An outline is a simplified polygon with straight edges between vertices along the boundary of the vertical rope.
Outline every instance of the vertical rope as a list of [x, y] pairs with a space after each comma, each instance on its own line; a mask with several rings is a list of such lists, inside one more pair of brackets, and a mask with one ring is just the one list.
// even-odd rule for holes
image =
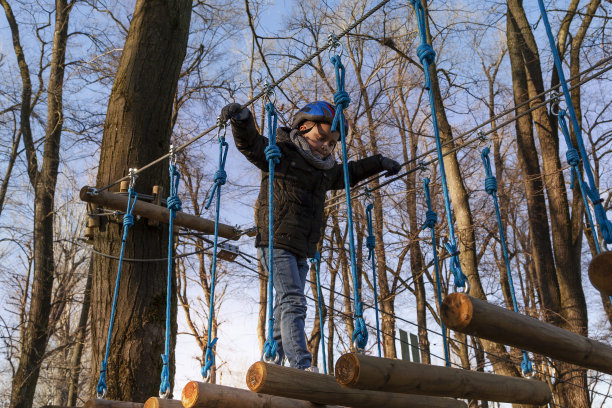
[[163, 365], [161, 375], [161, 380], [159, 392], [160, 397], [167, 398], [171, 392], [169, 369], [170, 339], [171, 327], [171, 304], [173, 267], [174, 231], [174, 221], [177, 211], [181, 211], [182, 205], [180, 198], [178, 196], [178, 187], [180, 180], [180, 174], [176, 165], [176, 156], [172, 145], [170, 148], [170, 164], [169, 168], [170, 178], [170, 194], [167, 200], [167, 207], [169, 210], [169, 230], [168, 251], [166, 301], [166, 316], [165, 345], [164, 354], [161, 355]]
[[[485, 190], [493, 199], [496, 215], [501, 245], [507, 273], [514, 313], [519, 313], [511, 270], [506, 240], [499, 205], [497, 194], [498, 189], [496, 177], [493, 176], [491, 164], [489, 156], [490, 150], [487, 146], [482, 151], [481, 156], [486, 173], [485, 186]], [[527, 351], [522, 350], [523, 360], [521, 364], [522, 373], [526, 376], [533, 372], [532, 364], [529, 358]]]
[[[209, 307], [207, 338], [207, 345], [205, 355], [205, 362], [201, 369], [201, 374], [204, 380], [209, 382], [212, 378], [211, 371], [215, 363], [214, 354], [214, 348], [218, 339], [218, 337], [212, 338], [212, 330], [214, 318], [215, 306], [215, 298], [217, 259], [218, 247], [219, 225], [221, 198], [221, 187], [227, 182], [227, 174], [225, 170], [225, 165], [228, 152], [228, 144], [225, 139], [226, 126], [221, 124], [221, 119], [218, 117], [219, 128], [218, 132], [219, 148], [219, 166], [214, 178], [214, 185], [209, 199], [205, 208], [208, 209], [212, 203], [213, 197], [216, 197], [215, 226], [213, 245], [213, 254], [211, 272], [211, 281]], [[220, 133], [223, 128], [223, 134]]]
[[264, 361], [271, 362], [278, 362], [279, 355], [277, 353], [278, 346], [273, 336], [274, 325], [273, 308], [273, 274], [274, 270], [273, 261], [273, 232], [274, 234], [273, 223], [274, 219], [273, 214], [273, 186], [275, 165], [280, 162], [281, 154], [280, 150], [276, 144], [277, 114], [273, 102], [266, 103], [266, 108], [268, 123], [269, 143], [265, 150], [265, 154], [269, 164], [268, 197], [269, 206], [268, 231], [269, 236], [268, 251], [268, 286], [267, 290], [268, 306], [268, 331], [262, 355]]
[[350, 98], [348, 94], [345, 90], [345, 68], [342, 63], [339, 55], [335, 55], [330, 59], [335, 68], [337, 91], [334, 95], [334, 102], [336, 106], [336, 112], [332, 123], [331, 130], [333, 131], [340, 130], [341, 141], [346, 202], [347, 206], [347, 219], [349, 234], [350, 258], [350, 262], [353, 284], [355, 317], [354, 321], [355, 327], [352, 337], [353, 346], [357, 351], [362, 352], [367, 345], [368, 335], [367, 329], [363, 317], [363, 306], [361, 301], [360, 292], [359, 277], [356, 267], [356, 261], [354, 237], [354, 230], [352, 218], [352, 209], [350, 189], [350, 182], [346, 141], [346, 134], [345, 119], [343, 111], [347, 108], [350, 102]]
[[376, 245], [376, 239], [373, 230], [373, 219], [372, 214], [373, 204], [369, 203], [366, 208], [368, 236], [366, 240], [366, 244], [369, 252], [368, 260], [371, 260], [372, 264], [372, 281], [373, 285], [374, 299], [376, 322], [376, 332], [378, 356], [382, 357], [380, 336], [379, 319], [378, 292], [377, 288], [376, 261], [374, 252]]
[[[549, 42], [555, 64], [559, 77], [559, 81], [563, 90], [569, 115], [576, 138], [580, 154], [582, 158], [584, 170], [588, 180], [588, 186], [585, 186], [585, 192], [594, 206], [595, 216], [600, 229], [603, 240], [608, 244], [612, 244], [612, 223], [607, 219], [607, 215], [603, 205], [603, 201], [596, 186], [595, 179], [590, 166], [590, 161], [584, 143], [581, 130], [575, 110], [569, 89], [564, 73], [562, 63], [559, 54], [552, 32], [543, 0], [538, 0], [540, 11]], [[568, 149], [572, 146], [568, 143]]]
[[323, 368], [324, 374], [327, 374], [327, 364], [325, 347], [324, 334], [324, 324], [322, 306], [322, 296], [320, 280], [320, 265], [321, 257], [319, 251], [317, 251], [314, 257], [310, 261], [315, 265], [316, 280], [317, 294], [319, 317], [320, 324], [321, 342], [322, 357], [323, 363]]
[[[421, 229], [430, 228], [434, 262], [434, 267], [436, 279], [436, 289], [438, 306], [438, 310], [441, 310], [442, 305], [441, 282], [438, 257], [437, 252], [437, 244], [435, 232], [435, 228], [437, 223], [437, 213], [431, 209], [432, 207], [429, 186], [430, 182], [429, 178], [423, 178], [423, 186], [427, 205], [426, 220]], [[445, 364], [446, 367], [451, 367], [448, 340], [446, 334], [446, 328], [441, 318], [440, 323], [442, 333], [444, 350]]]
[[425, 87], [428, 91], [431, 110], [431, 117], [434, 130], [438, 160], [442, 184], [446, 214], [449, 231], [449, 242], [444, 245], [451, 256], [450, 265], [450, 269], [453, 274], [455, 288], [462, 288], [467, 292], [469, 288], [466, 275], [462, 272], [458, 255], [459, 253], [456, 240], [449, 194], [438, 124], [433, 90], [431, 88], [431, 80], [429, 67], [435, 60], [436, 53], [431, 46], [427, 43], [426, 30], [425, 12], [422, 5], [421, 0], [411, 0], [411, 3], [415, 10], [418, 24], [421, 43], [417, 49], [417, 54], [423, 65], [426, 80]]
[[108, 331], [104, 358], [101, 364], [100, 376], [96, 389], [98, 398], [104, 398], [107, 392], [106, 375], [112, 333], [117, 306], [118, 295], [124, 254], [129, 229], [134, 225], [133, 209], [137, 200], [137, 194], [133, 188], [135, 180], [134, 169], [130, 169], [130, 185], [128, 191], [128, 202], [125, 214], [123, 218], [123, 232], [119, 259], [111, 310], [111, 314]]

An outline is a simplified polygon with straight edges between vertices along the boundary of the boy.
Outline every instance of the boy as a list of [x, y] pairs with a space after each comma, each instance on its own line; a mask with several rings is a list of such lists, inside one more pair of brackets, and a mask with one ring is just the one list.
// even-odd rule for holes
[[[311, 367], [312, 358], [306, 346], [304, 324], [306, 314], [305, 283], [309, 266], [307, 260], [315, 255], [320, 237], [324, 229], [323, 221], [326, 191], [344, 188], [343, 167], [334, 160], [332, 153], [340, 137], [339, 131], [331, 132], [331, 126], [335, 112], [334, 106], [326, 102], [317, 101], [308, 104], [293, 117], [292, 128], [281, 127], [277, 128], [277, 144], [283, 156], [275, 167], [274, 192], [273, 196], [274, 204], [274, 270], [273, 283], [276, 293], [274, 312], [274, 338], [278, 344], [279, 362], [286, 354], [290, 367], [315, 371], [317, 367]], [[255, 244], [258, 249], [258, 258], [267, 271], [268, 265], [268, 166], [264, 151], [268, 144], [268, 139], [258, 134], [250, 111], [235, 102], [223, 108], [221, 116], [224, 122], [230, 119], [236, 146], [247, 159], [262, 171], [262, 176], [259, 196], [255, 208], [257, 234]], [[349, 163], [350, 180], [352, 185], [384, 170], [390, 175], [397, 174], [400, 169], [399, 162], [377, 155]]]

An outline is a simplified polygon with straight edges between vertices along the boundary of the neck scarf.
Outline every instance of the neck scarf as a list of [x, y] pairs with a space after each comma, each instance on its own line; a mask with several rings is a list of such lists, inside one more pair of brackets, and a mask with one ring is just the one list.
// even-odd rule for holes
[[318, 169], [327, 170], [332, 168], [336, 163], [335, 159], [333, 158], [331, 154], [322, 159], [318, 157], [313, 154], [308, 143], [305, 139], [300, 133], [298, 129], [292, 129], [290, 133], [290, 139], [298, 148], [300, 154], [307, 162], [313, 166]]

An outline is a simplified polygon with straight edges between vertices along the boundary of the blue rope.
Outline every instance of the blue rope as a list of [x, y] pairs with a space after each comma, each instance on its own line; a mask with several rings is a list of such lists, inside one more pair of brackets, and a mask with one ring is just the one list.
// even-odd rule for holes
[[571, 188], [573, 188], [574, 182], [577, 178], [582, 195], [583, 202], [585, 207], [585, 211], [589, 225], [593, 234], [597, 254], [601, 254], [601, 248], [596, 229], [593, 220], [587, 197], [587, 186], [586, 186], [579, 167], [580, 161], [580, 157], [576, 149], [573, 147], [569, 130], [565, 118], [565, 110], [558, 110], [558, 121], [566, 142], [567, 146], [566, 158], [568, 163], [572, 167]]
[[[214, 348], [218, 338], [212, 339], [212, 332], [214, 313], [215, 297], [217, 259], [221, 195], [221, 187], [227, 182], [227, 174], [224, 170], [228, 152], [228, 144], [225, 139], [225, 134], [218, 136], [219, 142], [219, 167], [215, 174], [214, 181], [214, 185], [205, 209], [209, 209], [212, 202], [213, 197], [216, 197], [215, 229], [213, 243], [213, 252], [211, 272], [211, 281], [209, 307], [208, 321], [207, 342], [204, 364], [201, 369], [201, 374], [204, 379], [211, 380], [211, 370], [215, 363], [214, 354]], [[223, 126], [224, 133], [227, 128]]]
[[115, 315], [116, 313], [119, 288], [123, 260], [127, 238], [129, 228], [134, 225], [134, 218], [132, 214], [138, 196], [131, 185], [128, 191], [128, 202], [126, 212], [123, 218], [123, 231], [117, 274], [116, 278], [110, 319], [104, 358], [101, 364], [100, 376], [96, 387], [98, 396], [98, 398], [104, 398], [107, 392], [106, 375], [109, 354]]
[[269, 236], [268, 253], [268, 286], [267, 290], [268, 304], [268, 329], [267, 338], [264, 345], [263, 355], [266, 361], [272, 361], [278, 358], [277, 352], [278, 346], [273, 336], [274, 325], [273, 308], [273, 273], [274, 269], [273, 264], [273, 188], [275, 164], [280, 163], [281, 154], [280, 150], [276, 144], [277, 116], [275, 109], [274, 104], [270, 102], [265, 107], [267, 112], [268, 122], [269, 143], [264, 152], [269, 164], [269, 193], [268, 197], [269, 207], [268, 232]]
[[435, 60], [436, 53], [431, 46], [427, 43], [425, 13], [420, 0], [411, 0], [411, 3], [416, 12], [420, 38], [421, 42], [417, 49], [417, 54], [423, 65], [426, 82], [425, 87], [428, 91], [432, 115], [431, 116], [434, 130], [438, 160], [440, 171], [447, 220], [449, 231], [449, 242], [444, 245], [451, 256], [450, 265], [450, 269], [454, 277], [454, 284], [456, 288], [465, 288], [466, 284], [467, 278], [462, 271], [458, 255], [459, 251], [457, 245], [452, 217], [451, 207], [441, 143], [435, 105], [434, 96], [431, 86], [431, 79], [429, 67]]
[[[497, 192], [498, 191], [496, 178], [493, 174], [489, 156], [490, 150], [487, 146], [482, 151], [481, 156], [486, 173], [485, 186], [485, 191], [492, 197], [496, 213], [497, 221], [500, 237], [500, 241], [504, 258], [511, 295], [514, 312], [518, 313], [518, 308], [511, 270], [506, 240], [498, 201]], [[533, 370], [527, 351], [523, 350], [522, 349], [523, 359], [521, 366], [524, 375], [532, 374]]]
[[368, 260], [371, 260], [372, 264], [372, 277], [374, 296], [376, 323], [376, 334], [377, 340], [378, 356], [382, 357], [380, 336], [379, 319], [378, 294], [377, 286], [376, 263], [374, 252], [376, 245], [376, 240], [373, 231], [373, 221], [372, 214], [373, 204], [369, 203], [366, 208], [367, 225], [368, 231], [368, 236], [366, 240], [366, 244], [369, 252]]
[[345, 90], [345, 68], [342, 63], [339, 55], [335, 55], [330, 59], [335, 68], [337, 91], [334, 95], [334, 102], [336, 106], [336, 112], [332, 123], [331, 130], [335, 132], [339, 128], [341, 139], [343, 166], [343, 170], [347, 208], [347, 218], [349, 234], [350, 255], [355, 307], [355, 327], [352, 336], [353, 345], [359, 351], [363, 351], [367, 345], [368, 335], [367, 329], [363, 317], [363, 307], [360, 297], [360, 290], [358, 282], [359, 277], [357, 273], [354, 237], [354, 231], [352, 217], [352, 210], [350, 190], [350, 182], [348, 164], [348, 158], [346, 142], [346, 131], [344, 111], [348, 106], [350, 102], [350, 98], [348, 94]]
[[[438, 307], [440, 311], [442, 306], [441, 282], [437, 250], [435, 229], [437, 222], [437, 213], [431, 209], [432, 207], [429, 186], [430, 182], [429, 178], [423, 178], [423, 186], [427, 205], [426, 220], [421, 229], [429, 228], [431, 232], [431, 236], [434, 261], [434, 267], [436, 278], [436, 284]], [[448, 340], [446, 334], [446, 328], [441, 318], [440, 323], [443, 339], [445, 366], [450, 367], [451, 366]]]
[[[590, 166], [590, 161], [584, 143], [580, 127], [566, 79], [564, 74], [561, 60], [554, 39], [543, 0], [538, 0], [540, 11], [552, 52], [559, 79], [566, 101], [568, 111], [576, 138], [579, 150], [584, 166], [584, 170], [587, 176], [589, 186], [585, 186], [585, 192], [594, 206], [595, 216], [600, 229], [603, 240], [608, 244], [612, 244], [612, 222], [609, 221], [598, 190], [596, 186], [595, 179]], [[568, 144], [568, 149], [571, 145], [572, 144]]]
[[310, 260], [315, 266], [316, 280], [317, 294], [319, 315], [320, 325], [321, 341], [321, 345], [323, 365], [324, 374], [327, 374], [327, 364], [325, 347], [324, 334], [324, 324], [322, 308], [322, 296], [320, 280], [320, 265], [321, 257], [319, 251], [317, 251], [314, 257]]

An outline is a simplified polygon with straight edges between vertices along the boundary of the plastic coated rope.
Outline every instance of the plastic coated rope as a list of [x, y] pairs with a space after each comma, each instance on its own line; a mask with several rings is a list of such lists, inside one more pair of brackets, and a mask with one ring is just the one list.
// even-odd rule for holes
[[[437, 252], [437, 244], [435, 232], [435, 228], [437, 223], [437, 213], [431, 209], [432, 207], [429, 186], [430, 182], [429, 178], [423, 178], [423, 186], [427, 205], [426, 220], [421, 229], [429, 228], [431, 232], [432, 250], [433, 248], [434, 267], [436, 279], [436, 289], [438, 305], [439, 310], [441, 310], [442, 305], [441, 282], [438, 257]], [[440, 323], [443, 340], [445, 365], [447, 367], [451, 366], [448, 340], [446, 334], [446, 328], [441, 318]]]
[[276, 360], [278, 356], [277, 351], [278, 346], [273, 336], [274, 325], [273, 306], [273, 274], [274, 270], [273, 261], [273, 186], [275, 165], [280, 162], [281, 153], [276, 143], [277, 117], [276, 111], [273, 103], [270, 102], [265, 105], [268, 121], [268, 125], [269, 143], [265, 150], [265, 155], [269, 165], [268, 196], [269, 207], [268, 230], [269, 237], [268, 250], [268, 286], [267, 290], [268, 304], [268, 329], [267, 338], [264, 344], [264, 349], [262, 355], [265, 361], [272, 361]]
[[319, 251], [317, 251], [314, 257], [310, 261], [315, 265], [316, 281], [317, 295], [319, 315], [320, 326], [321, 340], [321, 348], [322, 352], [323, 368], [324, 374], [327, 374], [327, 364], [325, 347], [324, 334], [324, 324], [322, 306], [322, 296], [320, 280], [320, 265], [321, 257]]
[[[519, 313], [513, 281], [506, 240], [501, 215], [497, 194], [498, 189], [496, 177], [493, 175], [492, 171], [491, 162], [489, 156], [490, 151], [489, 147], [485, 147], [482, 151], [481, 156], [486, 173], [485, 186], [485, 191], [492, 197], [495, 209], [500, 238], [500, 241], [504, 258], [513, 307], [515, 313]], [[533, 373], [533, 368], [527, 352], [528, 351], [522, 350], [523, 360], [521, 364], [521, 369], [524, 376]]]
[[169, 231], [168, 250], [166, 300], [166, 316], [165, 345], [164, 354], [161, 355], [163, 365], [161, 375], [161, 380], [159, 392], [160, 397], [167, 398], [170, 393], [171, 388], [170, 384], [169, 365], [170, 346], [171, 318], [171, 298], [172, 290], [173, 262], [172, 257], [174, 246], [173, 237], [174, 221], [177, 211], [181, 211], [182, 205], [180, 198], [178, 196], [178, 187], [180, 179], [180, 174], [174, 161], [176, 156], [171, 156], [169, 169], [170, 175], [170, 195], [167, 199], [167, 207], [169, 210]]
[[541, 16], [547, 35], [562, 89], [564, 94], [568, 111], [576, 138], [580, 154], [583, 160], [584, 168], [588, 181], [585, 191], [590, 200], [594, 206], [595, 216], [600, 229], [603, 240], [608, 244], [612, 244], [612, 223], [607, 219], [607, 215], [601, 198], [594, 179], [581, 131], [567, 82], [564, 75], [562, 63], [558, 52], [552, 32], [543, 0], [538, 0]]
[[354, 230], [352, 218], [351, 190], [348, 163], [348, 158], [346, 142], [346, 135], [345, 118], [343, 112], [350, 102], [350, 98], [348, 94], [345, 90], [345, 68], [342, 63], [339, 55], [335, 55], [330, 59], [335, 68], [337, 91], [334, 95], [334, 102], [336, 106], [336, 110], [333, 122], [332, 121], [331, 131], [339, 130], [341, 137], [344, 182], [347, 210], [347, 218], [349, 234], [350, 256], [353, 285], [355, 309], [355, 327], [352, 336], [353, 345], [357, 351], [362, 352], [367, 345], [368, 338], [368, 334], [363, 315], [363, 306], [360, 297], [360, 291], [358, 281], [359, 277], [357, 273], [354, 237]]
[[216, 278], [218, 243], [220, 210], [221, 202], [221, 187], [227, 182], [227, 174], [225, 170], [225, 165], [228, 152], [228, 144], [225, 139], [226, 126], [222, 126], [224, 134], [219, 133], [218, 137], [219, 143], [219, 167], [215, 174], [214, 181], [214, 185], [205, 209], [209, 209], [213, 199], [216, 195], [215, 228], [213, 242], [213, 251], [211, 273], [211, 282], [208, 319], [207, 342], [204, 364], [201, 369], [201, 376], [207, 381], [211, 381], [211, 370], [215, 363], [214, 354], [214, 348], [218, 339], [217, 336], [212, 340], [212, 331], [214, 315], [215, 297]]
[[376, 261], [374, 252], [376, 245], [376, 240], [373, 231], [373, 221], [372, 214], [373, 204], [369, 203], [366, 208], [367, 225], [368, 235], [366, 239], [366, 243], [369, 253], [368, 260], [371, 260], [372, 264], [372, 279], [374, 295], [374, 299], [376, 322], [376, 332], [377, 342], [378, 356], [382, 357], [380, 336], [379, 319], [378, 292], [377, 286], [376, 265]]
[[420, 0], [410, 0], [416, 12], [421, 42], [417, 49], [417, 54], [423, 65], [426, 82], [425, 87], [428, 91], [431, 110], [431, 116], [436, 143], [436, 147], [441, 178], [447, 220], [449, 231], [449, 242], [444, 245], [451, 256], [450, 267], [454, 277], [454, 284], [456, 288], [466, 288], [467, 277], [462, 271], [458, 255], [458, 251], [451, 211], [451, 206], [443, 157], [442, 148], [439, 132], [433, 91], [431, 88], [431, 80], [429, 66], [434, 62], [436, 54], [432, 47], [427, 43], [426, 30], [425, 13]]
[[116, 312], [121, 273], [124, 253], [129, 228], [134, 225], [133, 209], [137, 200], [137, 194], [134, 190], [132, 185], [128, 190], [128, 202], [126, 212], [123, 218], [123, 232], [117, 274], [116, 278], [110, 319], [104, 358], [101, 364], [100, 376], [96, 389], [98, 398], [104, 398], [107, 392], [106, 377], [106, 373], [114, 323], [114, 320]]

